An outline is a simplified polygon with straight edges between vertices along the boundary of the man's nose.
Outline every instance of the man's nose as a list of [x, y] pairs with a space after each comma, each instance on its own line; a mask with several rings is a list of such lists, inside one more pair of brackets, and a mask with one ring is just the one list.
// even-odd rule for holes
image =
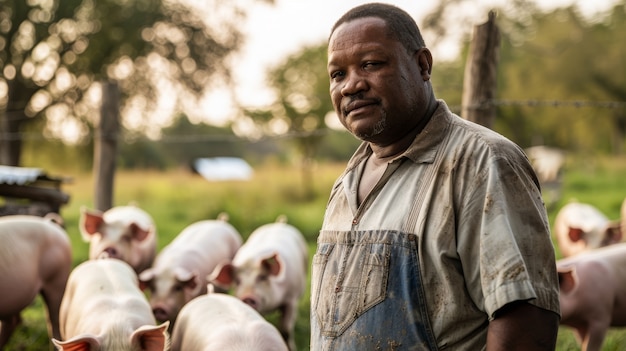
[[367, 89], [368, 85], [364, 77], [356, 73], [352, 73], [347, 75], [344, 79], [344, 85], [342, 86], [341, 93], [344, 96], [349, 96], [357, 94]]

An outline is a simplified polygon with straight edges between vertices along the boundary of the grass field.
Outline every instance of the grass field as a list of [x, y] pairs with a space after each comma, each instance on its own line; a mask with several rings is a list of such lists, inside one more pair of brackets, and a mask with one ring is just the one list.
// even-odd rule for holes
[[[275, 220], [278, 215], [285, 214], [289, 222], [301, 230], [309, 243], [309, 252], [312, 257], [328, 194], [335, 178], [343, 169], [343, 165], [326, 165], [315, 166], [311, 194], [304, 190], [300, 169], [291, 167], [265, 166], [256, 170], [254, 176], [250, 181], [210, 182], [185, 170], [174, 170], [166, 172], [148, 171], [121, 171], [116, 175], [115, 184], [114, 205], [121, 205], [134, 201], [154, 217], [159, 233], [159, 248], [165, 247], [186, 225], [199, 220], [216, 218], [220, 212], [227, 212], [231, 222], [245, 238], [258, 226]], [[570, 199], [575, 199], [595, 205], [610, 218], [618, 218], [621, 202], [626, 196], [626, 158], [599, 159], [595, 158], [569, 160], [565, 170], [561, 198], [549, 207], [549, 217], [552, 224], [558, 209]], [[68, 174], [60, 170], [53, 173], [72, 177], [74, 181], [64, 186], [64, 190], [71, 195], [71, 202], [61, 210], [73, 248], [73, 260], [75, 265], [87, 259], [89, 246], [81, 240], [78, 228], [78, 220], [81, 206], [93, 207], [94, 184], [90, 174]], [[14, 333], [6, 351], [40, 351], [49, 349], [42, 302], [39, 298], [22, 313], [23, 325]], [[307, 350], [309, 343], [309, 290], [300, 302], [299, 316], [296, 327], [296, 341], [300, 350]], [[603, 351], [626, 350], [626, 330], [615, 329], [609, 332]], [[559, 333], [557, 350], [574, 350], [579, 349], [570, 330], [564, 326]], [[276, 315], [269, 315], [268, 319], [275, 321]]]

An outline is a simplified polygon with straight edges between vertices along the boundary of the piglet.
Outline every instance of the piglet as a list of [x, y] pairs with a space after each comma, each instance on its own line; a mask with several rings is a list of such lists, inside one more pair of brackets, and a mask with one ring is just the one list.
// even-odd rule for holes
[[172, 242], [163, 248], [157, 256], [152, 267], [142, 272], [139, 276], [142, 290], [148, 288], [150, 293], [150, 304], [158, 322], [169, 321], [171, 329], [182, 306], [197, 296], [207, 293], [207, 275], [211, 273], [218, 263], [232, 259], [242, 243], [242, 238], [238, 231], [226, 221], [226, 217], [222, 216], [217, 220], [205, 220], [193, 223], [180, 232]]
[[90, 243], [89, 259], [106, 258], [114, 258], [122, 260], [131, 265], [137, 274], [151, 266], [156, 255], [157, 233], [155, 225], [151, 216], [136, 205], [114, 207], [105, 212], [81, 208], [80, 231], [84, 240]]
[[50, 337], [60, 337], [59, 324], [59, 311], [66, 284], [72, 265], [72, 256], [70, 242], [66, 232], [58, 225], [50, 220], [35, 216], [16, 215], [0, 217], [0, 351], [7, 344], [11, 335], [21, 320], [20, 312], [32, 303], [37, 294], [41, 294], [47, 308], [47, 329]]
[[238, 251], [232, 262], [219, 264], [209, 278], [209, 282], [217, 286], [226, 289], [234, 287], [236, 296], [262, 314], [280, 310], [281, 314], [278, 328], [291, 349], [295, 351], [294, 328], [297, 317], [298, 303], [306, 287], [308, 260], [307, 245], [301, 233], [294, 227], [286, 223], [284, 217], [279, 217], [277, 222], [264, 225], [256, 229]]
[[626, 242], [613, 245], [589, 251], [557, 261], [557, 269], [559, 277], [560, 291], [561, 324], [574, 328], [583, 351], [600, 351], [606, 334], [610, 327], [621, 327], [626, 326]]
[[288, 351], [287, 346], [278, 330], [251, 307], [235, 297], [229, 295], [217, 293], [210, 293], [195, 298], [182, 308], [172, 334], [172, 351], [203, 350], [238, 351]]
[[571, 202], [560, 209], [555, 219], [554, 230], [560, 252], [563, 257], [569, 257], [591, 249], [602, 247], [620, 242], [622, 239], [622, 232], [619, 221], [611, 221], [602, 213], [596, 208], [591, 205], [577, 202]]
[[148, 302], [140, 287], [135, 271], [127, 263], [116, 259], [101, 259], [83, 262], [74, 269], [70, 275], [61, 305], [60, 318], [61, 336], [64, 341], [52, 339], [58, 350], [73, 351], [107, 350], [124, 351], [162, 351], [167, 349], [168, 343], [167, 322], [157, 326]]

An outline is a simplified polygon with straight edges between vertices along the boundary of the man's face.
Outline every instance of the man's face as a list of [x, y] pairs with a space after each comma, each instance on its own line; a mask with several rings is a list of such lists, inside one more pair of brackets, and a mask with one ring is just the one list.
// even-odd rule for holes
[[424, 90], [425, 79], [420, 73], [420, 67], [417, 53], [409, 53], [404, 46], [387, 32], [386, 25], [382, 19], [374, 17], [366, 17], [341, 24], [331, 36], [328, 49], [328, 71], [330, 79], [330, 91], [331, 99], [340, 122], [355, 136], [363, 140], [383, 145], [392, 143], [409, 131], [417, 124], [422, 116], [420, 112], [426, 105]]

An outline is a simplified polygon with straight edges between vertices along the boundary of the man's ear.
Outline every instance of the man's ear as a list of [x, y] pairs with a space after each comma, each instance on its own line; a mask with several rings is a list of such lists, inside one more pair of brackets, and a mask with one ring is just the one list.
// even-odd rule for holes
[[432, 55], [428, 48], [424, 47], [415, 52], [415, 56], [418, 64], [420, 68], [420, 74], [424, 81], [430, 80], [430, 76], [432, 72]]

